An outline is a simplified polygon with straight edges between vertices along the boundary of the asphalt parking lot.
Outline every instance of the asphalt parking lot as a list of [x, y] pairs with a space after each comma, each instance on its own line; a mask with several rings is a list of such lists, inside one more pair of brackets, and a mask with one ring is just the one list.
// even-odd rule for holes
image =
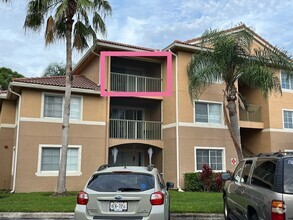
[[[0, 213], [0, 219], [5, 220], [34, 220], [40, 219], [38, 220], [44, 220], [69, 219], [73, 219], [73, 213]], [[171, 220], [224, 220], [224, 218], [223, 214], [219, 214], [195, 213], [197, 214], [185, 213], [178, 214], [176, 213], [171, 213]]]

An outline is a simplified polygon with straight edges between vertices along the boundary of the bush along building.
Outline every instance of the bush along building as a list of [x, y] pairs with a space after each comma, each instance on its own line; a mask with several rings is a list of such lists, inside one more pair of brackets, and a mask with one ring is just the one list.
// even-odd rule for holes
[[[146, 166], [151, 163], [161, 170], [166, 180], [174, 182], [179, 189], [184, 187], [184, 174], [201, 171], [203, 164], [208, 164], [215, 173], [234, 169], [237, 163], [237, 152], [224, 119], [223, 104], [223, 83], [218, 81], [206, 88], [198, 99], [192, 100], [189, 95], [187, 67], [193, 54], [204, 49], [198, 45], [200, 37], [185, 42], [175, 41], [161, 51], [143, 47], [102, 40], [97, 40], [75, 67], [72, 88], [69, 136], [69, 147], [67, 161], [67, 190], [76, 191], [82, 189], [89, 176], [102, 164]], [[54, 191], [56, 186], [60, 154], [63, 106], [64, 102], [65, 79], [62, 75], [55, 77], [25, 78], [13, 79], [8, 90], [0, 92], [0, 189], [9, 189], [15, 192]], [[249, 104], [247, 112], [238, 107], [241, 142], [244, 155], [256, 154], [261, 152], [286, 151], [293, 151], [293, 141], [292, 137], [293, 127], [293, 79], [280, 69], [274, 69], [275, 75], [281, 79], [282, 95], [274, 94], [264, 98], [260, 90], [236, 84], [239, 91], [246, 99]], [[225, 31], [229, 34], [244, 30], [249, 31], [254, 37], [252, 48], [273, 48], [273, 46], [244, 25], [242, 25]], [[115, 52], [125, 52], [120, 54]]]

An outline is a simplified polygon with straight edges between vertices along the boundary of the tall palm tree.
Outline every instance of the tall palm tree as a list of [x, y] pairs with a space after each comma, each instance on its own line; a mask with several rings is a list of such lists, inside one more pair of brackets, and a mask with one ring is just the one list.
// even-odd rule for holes
[[192, 99], [199, 97], [206, 87], [218, 80], [222, 80], [225, 85], [224, 97], [227, 102], [226, 107], [228, 111], [228, 116], [224, 107], [224, 114], [237, 154], [239, 162], [243, 157], [241, 143], [240, 132], [238, 124], [238, 117], [236, 101], [241, 99], [236, 86], [237, 81], [252, 88], [260, 89], [266, 98], [273, 91], [281, 92], [281, 88], [279, 78], [274, 75], [273, 68], [280, 68], [289, 70], [293, 69], [290, 57], [286, 53], [277, 48], [273, 47], [261, 49], [252, 49], [253, 33], [244, 24], [242, 29], [240, 28], [238, 32], [230, 33], [224, 31], [214, 30], [209, 30], [205, 31], [201, 38], [200, 44], [203, 48], [198, 54], [194, 54], [188, 66], [189, 92]]
[[[111, 14], [112, 10], [108, 0], [29, 0], [27, 10], [24, 26], [25, 29], [31, 29], [34, 31], [39, 31], [44, 24], [46, 19], [45, 41], [46, 45], [55, 42], [55, 40], [65, 40], [66, 44], [66, 77], [65, 100], [63, 112], [62, 139], [61, 157], [60, 162], [58, 179], [57, 183], [56, 194], [64, 194], [66, 191], [66, 167], [68, 143], [69, 122], [70, 108], [71, 87], [73, 78], [72, 73], [72, 49], [75, 48], [81, 50], [88, 47], [87, 39], [93, 39], [95, 42], [97, 30], [104, 35], [106, 32], [106, 27], [104, 21], [105, 17]], [[93, 21], [89, 21], [91, 17]]]

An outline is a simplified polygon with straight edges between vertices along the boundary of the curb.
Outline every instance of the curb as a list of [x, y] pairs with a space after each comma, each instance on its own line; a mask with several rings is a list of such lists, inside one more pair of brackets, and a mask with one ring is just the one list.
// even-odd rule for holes
[[[73, 219], [74, 217], [74, 213], [54, 212], [37, 212], [33, 213], [21, 212], [0, 212], [0, 219], [43, 219], [47, 220], [54, 219]], [[218, 220], [223, 220], [224, 218], [223, 214], [203, 213], [171, 213], [171, 220], [182, 220], [180, 219], [189, 220], [211, 220], [209, 219]]]

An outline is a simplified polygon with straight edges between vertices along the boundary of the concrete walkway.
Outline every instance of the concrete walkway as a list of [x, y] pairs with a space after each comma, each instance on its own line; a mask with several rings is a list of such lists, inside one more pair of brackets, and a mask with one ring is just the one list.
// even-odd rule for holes
[[[29, 219], [41, 219], [45, 220], [60, 219], [73, 219], [74, 215], [73, 213], [56, 213], [58, 212], [52, 213], [45, 213], [47, 212], [42, 213], [42, 212], [33, 213], [15, 212], [17, 213], [4, 212], [0, 212], [0, 219]], [[171, 220], [223, 220], [224, 218], [223, 214], [219, 214], [199, 213], [185, 213], [181, 214], [177, 213], [171, 213]]]

